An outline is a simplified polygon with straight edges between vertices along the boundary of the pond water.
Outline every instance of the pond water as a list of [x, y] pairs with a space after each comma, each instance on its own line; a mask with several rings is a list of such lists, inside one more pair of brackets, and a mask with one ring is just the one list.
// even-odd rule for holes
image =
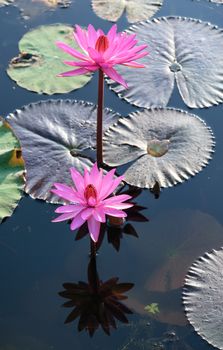
[[[173, 188], [163, 190], [158, 200], [147, 190], [142, 191], [136, 199], [137, 204], [147, 208], [141, 212], [150, 221], [130, 221], [138, 234], [138, 238], [124, 233], [118, 253], [105, 237], [97, 258], [97, 268], [100, 279], [104, 281], [116, 276], [123, 282], [134, 283], [134, 287], [127, 293], [128, 297], [126, 304], [135, 312], [128, 316], [129, 324], [118, 323], [118, 327], [108, 337], [100, 328], [91, 339], [87, 332], [77, 332], [77, 320], [68, 324], [63, 324], [71, 309], [60, 307], [66, 301], [58, 293], [63, 290], [63, 283], [70, 282], [87, 281], [87, 271], [89, 260], [89, 237], [75, 242], [75, 235], [66, 223], [56, 224], [50, 223], [54, 215], [55, 206], [24, 196], [12, 216], [0, 226], [0, 349], [4, 350], [87, 349], [133, 350], [138, 349], [206, 350], [212, 348], [196, 334], [185, 318], [181, 298], [181, 288], [186, 271], [195, 259], [206, 251], [223, 246], [222, 186], [223, 170], [222, 105], [209, 108], [189, 110], [184, 104], [177, 91], [173, 93], [169, 106], [191, 111], [206, 121], [213, 131], [216, 139], [216, 151], [209, 165], [195, 177], [184, 183]], [[25, 20], [20, 15], [18, 8], [10, 6], [0, 8], [0, 113], [4, 116], [27, 103], [49, 99], [45, 94], [41, 96], [18, 87], [5, 73], [8, 61], [18, 53], [17, 43], [28, 30], [41, 24], [60, 23], [79, 24], [85, 26], [90, 23], [107, 31], [111, 24], [99, 18], [92, 11], [89, 0], [74, 0], [69, 8], [43, 12]], [[223, 22], [223, 6], [203, 0], [165, 0], [163, 6], [155, 17], [177, 15], [196, 18], [221, 26]], [[96, 103], [97, 95], [97, 74], [84, 88], [68, 94], [53, 95], [52, 98], [67, 98], [84, 100]], [[124, 115], [138, 109], [118, 98], [106, 85], [105, 90], [105, 105]], [[150, 313], [144, 310], [145, 306], [153, 303], [158, 303], [159, 312]], [[129, 25], [124, 16], [118, 22], [119, 31], [123, 30]]]

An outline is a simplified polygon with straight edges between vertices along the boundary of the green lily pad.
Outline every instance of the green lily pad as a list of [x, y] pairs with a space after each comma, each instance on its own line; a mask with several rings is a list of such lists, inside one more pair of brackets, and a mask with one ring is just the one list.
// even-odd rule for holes
[[155, 314], [160, 312], [159, 308], [158, 303], [153, 303], [149, 304], [144, 308], [148, 313]]
[[40, 26], [36, 29], [27, 32], [19, 42], [19, 48], [20, 52], [19, 56], [12, 59], [7, 70], [7, 72], [11, 79], [15, 80], [18, 85], [22, 87], [40, 94], [44, 93], [50, 95], [57, 93], [67, 93], [71, 91], [82, 87], [89, 82], [92, 76], [91, 74], [63, 78], [57, 76], [59, 73], [64, 72], [66, 68], [62, 61], [67, 60], [67, 54], [58, 48], [55, 43], [57, 41], [62, 41], [80, 51], [79, 47], [75, 43], [73, 37], [73, 28], [70, 26], [62, 24]]
[[108, 165], [113, 167], [125, 164], [131, 161], [131, 163], [125, 174], [125, 181], [131, 185], [143, 188], [153, 188], [156, 183], [161, 187], [169, 187], [186, 180], [200, 171], [206, 166], [211, 158], [214, 144], [212, 132], [200, 118], [184, 111], [171, 108], [155, 108], [157, 109], [144, 110], [130, 114], [129, 116], [120, 118], [118, 122], [110, 127], [106, 132], [104, 136], [104, 160]]
[[122, 15], [125, 11], [127, 18], [128, 22], [132, 23], [144, 20], [149, 18], [153, 16], [159, 9], [162, 6], [163, 0], [104, 0], [92, 0], [92, 7], [95, 13], [100, 17], [106, 20], [116, 22]]
[[24, 171], [24, 162], [22, 157], [19, 143], [8, 124], [2, 119], [0, 119], [0, 222], [6, 217], [11, 216], [19, 201], [22, 195], [24, 186], [24, 179], [23, 175]]
[[[54, 203], [65, 203], [55, 195], [50, 192], [54, 182], [59, 182], [71, 185], [70, 171], [70, 167], [75, 167], [78, 171], [83, 172], [84, 167], [91, 168], [96, 156], [96, 126], [97, 106], [83, 101], [61, 100], [49, 100], [30, 104], [16, 111], [8, 116], [7, 120], [12, 127], [16, 135], [20, 140], [27, 173], [25, 190], [31, 197], [45, 200]], [[120, 115], [108, 109], [104, 109], [104, 131], [117, 120]]]

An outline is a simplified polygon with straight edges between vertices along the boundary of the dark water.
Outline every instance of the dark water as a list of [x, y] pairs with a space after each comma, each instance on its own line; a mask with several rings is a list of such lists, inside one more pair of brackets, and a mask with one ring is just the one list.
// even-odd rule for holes
[[[133, 226], [138, 233], [139, 239], [125, 234], [121, 242], [119, 254], [105, 238], [98, 257], [98, 273], [103, 281], [115, 276], [119, 277], [121, 282], [130, 282], [136, 284], [128, 294], [128, 306], [135, 310], [134, 314], [129, 316], [129, 325], [119, 324], [118, 329], [109, 337], [99, 330], [91, 340], [86, 332], [77, 333], [77, 321], [65, 326], [64, 321], [71, 309], [62, 308], [61, 305], [65, 300], [57, 293], [63, 290], [62, 283], [67, 282], [87, 281], [87, 272], [89, 245], [88, 237], [76, 242], [74, 234], [65, 223], [51, 224], [55, 207], [25, 196], [11, 218], [4, 222], [0, 228], [0, 350], [99, 349], [123, 350], [148, 349], [206, 350], [212, 348], [198, 336], [186, 322], [181, 302], [181, 291], [179, 287], [184, 277], [185, 271], [196, 257], [213, 248], [218, 248], [223, 245], [222, 186], [223, 170], [222, 159], [223, 149], [222, 126], [222, 105], [213, 108], [191, 111], [206, 121], [212, 128], [216, 138], [216, 151], [210, 164], [197, 176], [183, 184], [163, 191], [157, 201], [148, 191], [144, 191], [137, 199], [137, 203], [146, 207], [143, 213], [151, 221], [147, 222], [133, 222]], [[13, 7], [0, 8], [0, 114], [4, 115], [25, 104], [47, 98], [25, 90], [19, 87], [7, 77], [5, 70], [10, 59], [17, 54], [17, 43], [26, 31], [39, 25], [59, 22], [84, 25], [91, 23], [106, 30], [110, 27], [110, 23], [97, 18], [90, 8], [90, 0], [75, 0], [69, 9], [59, 9], [53, 12], [44, 13], [26, 21], [20, 18], [18, 9]], [[178, 15], [197, 18], [221, 26], [223, 22], [223, 6], [218, 6], [205, 0], [165, 0], [162, 8], [155, 16]], [[96, 75], [87, 86], [70, 94], [54, 95], [53, 98], [73, 98], [96, 102], [97, 79]], [[105, 105], [124, 115], [136, 109], [120, 99], [106, 87]], [[144, 311], [144, 306], [152, 303], [158, 303], [161, 312], [154, 317]], [[176, 92], [168, 105], [188, 110]], [[127, 21], [123, 17], [118, 23], [120, 32], [128, 26]], [[165, 332], [177, 333], [172, 342]], [[171, 282], [173, 289], [165, 292]]]

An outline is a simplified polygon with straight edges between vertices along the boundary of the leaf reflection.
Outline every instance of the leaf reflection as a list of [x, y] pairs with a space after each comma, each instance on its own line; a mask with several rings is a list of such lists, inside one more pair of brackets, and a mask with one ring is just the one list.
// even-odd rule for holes
[[132, 314], [132, 311], [120, 301], [128, 298], [122, 293], [124, 293], [131, 289], [135, 285], [131, 283], [118, 283], [118, 277], [111, 278], [105, 282], [101, 281], [98, 275], [96, 265], [96, 258], [94, 255], [90, 260], [88, 267], [88, 282], [79, 281], [78, 283], [64, 283], [63, 286], [65, 290], [59, 293], [59, 295], [69, 300], [63, 304], [64, 307], [73, 308], [73, 309], [66, 319], [65, 324], [76, 320], [79, 316], [78, 327], [78, 331], [86, 330], [92, 338], [99, 325], [107, 335], [110, 335], [111, 328], [117, 329], [116, 320], [125, 323], [129, 323], [126, 314]]
[[[131, 202], [135, 205], [130, 208], [125, 210], [128, 215], [124, 221], [122, 218], [116, 218], [109, 216], [107, 221], [105, 224], [101, 224], [101, 229], [99, 239], [96, 245], [96, 249], [99, 249], [107, 233], [107, 239], [108, 243], [111, 243], [114, 248], [118, 251], [120, 250], [121, 239], [122, 239], [124, 235], [130, 235], [138, 238], [138, 234], [135, 229], [133, 225], [129, 223], [129, 221], [138, 222], [147, 222], [150, 220], [142, 214], [141, 211], [147, 209], [146, 207], [138, 205], [134, 201], [134, 199], [138, 197], [143, 190], [138, 188], [129, 186], [128, 190], [124, 191], [121, 191], [117, 194], [127, 194], [131, 196], [133, 200]], [[88, 235], [88, 228], [87, 224], [83, 224], [78, 231], [75, 240], [79, 240]]]

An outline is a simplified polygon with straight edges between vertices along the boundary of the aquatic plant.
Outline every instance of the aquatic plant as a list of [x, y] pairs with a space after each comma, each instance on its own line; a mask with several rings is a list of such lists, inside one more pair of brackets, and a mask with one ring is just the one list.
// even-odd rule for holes
[[64, 61], [65, 64], [76, 68], [70, 71], [59, 74], [62, 77], [67, 77], [85, 74], [99, 70], [98, 91], [98, 102], [97, 125], [97, 162], [100, 167], [103, 163], [103, 145], [102, 141], [103, 133], [103, 111], [104, 89], [104, 73], [114, 81], [120, 84], [126, 89], [128, 86], [124, 79], [117, 72], [113, 67], [116, 65], [122, 65], [135, 68], [144, 68], [145, 66], [134, 61], [148, 55], [148, 52], [143, 50], [147, 47], [147, 44], [136, 46], [137, 42], [135, 34], [131, 35], [127, 35], [126, 33], [117, 33], [117, 26], [113, 25], [107, 34], [107, 35], [100, 29], [96, 31], [94, 27], [90, 24], [87, 30], [83, 30], [80, 26], [76, 25], [76, 32], [74, 32], [74, 38], [84, 53], [81, 53], [63, 42], [57, 42], [57, 46], [64, 51], [80, 61]]
[[103, 171], [99, 170], [96, 162], [90, 172], [86, 169], [83, 177], [74, 167], [70, 169], [72, 179], [75, 187], [70, 187], [64, 184], [58, 183], [54, 183], [54, 188], [52, 192], [62, 198], [70, 202], [68, 205], [58, 207], [55, 212], [61, 214], [53, 222], [67, 221], [68, 219], [72, 219], [70, 227], [73, 230], [77, 229], [87, 221], [90, 236], [93, 241], [97, 242], [99, 236], [101, 223], [106, 222], [106, 215], [110, 215], [114, 217], [124, 218], [128, 215], [122, 211], [134, 205], [130, 203], [122, 203], [131, 198], [131, 196], [123, 194], [109, 197], [120, 184], [124, 177], [123, 175], [114, 179], [115, 169], [111, 170], [103, 177]]

